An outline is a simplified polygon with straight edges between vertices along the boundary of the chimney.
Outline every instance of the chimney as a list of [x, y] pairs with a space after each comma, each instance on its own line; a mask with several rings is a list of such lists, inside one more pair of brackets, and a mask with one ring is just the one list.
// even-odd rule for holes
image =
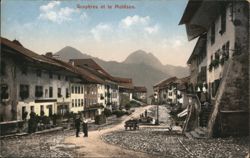
[[20, 46], [23, 47], [23, 46], [18, 40], [14, 39], [12, 42], [15, 44]]
[[48, 52], [44, 55], [51, 58], [53, 57], [53, 56], [52, 52]]

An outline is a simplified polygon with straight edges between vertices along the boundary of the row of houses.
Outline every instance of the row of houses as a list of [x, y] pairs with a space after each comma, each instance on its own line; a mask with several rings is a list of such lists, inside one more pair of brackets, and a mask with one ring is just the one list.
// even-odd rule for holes
[[180, 25], [185, 23], [188, 40], [198, 39], [196, 44], [187, 62], [190, 69], [189, 98], [189, 107], [184, 130], [187, 132], [193, 131], [201, 126], [200, 115], [205, 107], [210, 109], [208, 116], [208, 122], [205, 126], [209, 137], [216, 136], [240, 136], [249, 134], [249, 49], [250, 41], [249, 37], [250, 23], [250, 5], [248, 0], [228, 0], [223, 1], [217, 0], [212, 1], [206, 0], [189, 0], [182, 17], [180, 21]]
[[122, 108], [122, 102], [124, 92], [128, 97], [129, 101], [132, 99], [132, 95], [141, 96], [141, 92], [146, 98], [146, 88], [142, 91], [134, 90], [132, 79], [126, 78], [120, 78], [112, 76], [107, 72], [92, 59], [71, 59], [68, 63], [55, 58], [52, 53], [46, 53], [46, 55], [39, 55], [32, 51], [26, 48], [17, 40], [12, 41], [1, 37], [1, 76], [0, 121], [1, 122], [26, 119], [26, 113], [34, 112], [38, 115], [42, 115], [51, 116], [55, 114], [63, 115], [69, 112], [77, 113], [81, 112], [86, 118], [94, 119], [95, 116], [101, 114], [105, 108], [112, 110], [117, 110]]
[[188, 132], [192, 133], [202, 126], [208, 137], [219, 136], [240, 136], [249, 134], [249, 49], [250, 41], [249, 37], [250, 33], [250, 5], [248, 1], [244, 0], [236, 0], [224, 1], [216, 0], [212, 1], [208, 0], [189, 0], [182, 17], [180, 21], [180, 25], [185, 23], [188, 40], [198, 39], [187, 62], [190, 70], [190, 76], [180, 79], [173, 77], [169, 78], [158, 83], [154, 86], [155, 98], [159, 104], [167, 103], [181, 106], [183, 110], [178, 116], [181, 117], [185, 116], [186, 120], [183, 128], [183, 132]]

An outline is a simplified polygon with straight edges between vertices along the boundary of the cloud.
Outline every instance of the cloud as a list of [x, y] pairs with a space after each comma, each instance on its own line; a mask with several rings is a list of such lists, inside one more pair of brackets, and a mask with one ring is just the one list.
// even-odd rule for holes
[[145, 25], [149, 23], [150, 19], [150, 17], [148, 16], [143, 17], [136, 15], [132, 16], [128, 16], [125, 18], [121, 20], [120, 25], [121, 27], [126, 28], [130, 28], [131, 26], [138, 25]]
[[46, 12], [54, 8], [59, 5], [60, 5], [60, 2], [58, 1], [54, 1], [50, 2], [46, 5], [42, 5], [40, 8], [40, 10], [44, 11], [45, 12]]
[[108, 24], [102, 23], [100, 23], [92, 29], [91, 29], [90, 33], [91, 32], [95, 40], [100, 41], [102, 41], [103, 38], [110, 37], [110, 35], [112, 31], [112, 26]]
[[52, 22], [59, 23], [59, 24], [65, 21], [70, 21], [73, 13], [78, 13], [78, 11], [72, 8], [66, 7], [62, 8], [58, 7], [60, 6], [60, 2], [58, 1], [52, 1], [54, 2], [50, 2], [46, 5], [44, 5], [40, 6], [40, 12], [39, 19], [48, 20]]
[[153, 34], [158, 32], [159, 28], [160, 27], [156, 24], [157, 25], [145, 27], [144, 30], [149, 34]]
[[85, 12], [84, 12], [80, 15], [80, 19], [83, 21], [87, 19], [88, 17], [87, 13]]

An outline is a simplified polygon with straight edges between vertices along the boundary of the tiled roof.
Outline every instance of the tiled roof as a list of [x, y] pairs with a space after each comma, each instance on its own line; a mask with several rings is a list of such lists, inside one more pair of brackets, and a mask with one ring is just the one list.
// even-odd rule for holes
[[123, 88], [130, 89], [130, 90], [134, 88], [133, 85], [132, 79], [128, 78], [114, 77], [113, 76], [113, 81], [118, 83], [119, 86]]
[[13, 53], [19, 53], [21, 55], [33, 60], [44, 63], [51, 64], [58, 66], [60, 66], [56, 64], [58, 63], [56, 63], [52, 60], [40, 55], [39, 55], [32, 51], [23, 47], [24, 46], [21, 46], [20, 42], [15, 41], [13, 42], [5, 38], [1, 37], [1, 41], [0, 41], [2, 46], [6, 46], [14, 51]]
[[166, 79], [162, 81], [161, 81], [155, 85], [154, 84], [154, 88], [159, 87], [160, 88], [167, 85], [172, 82], [176, 81], [178, 78], [176, 77], [173, 77]]
[[133, 79], [127, 78], [116, 77], [112, 76], [99, 65], [92, 59], [70, 59], [70, 62], [76, 66], [87, 69], [90, 72], [94, 74], [100, 78], [104, 80], [108, 83], [112, 83], [113, 84], [115, 83], [119, 85], [120, 87], [128, 89], [133, 89], [133, 85], [132, 80]]
[[185, 90], [189, 87], [187, 87], [190, 81], [190, 76], [186, 76], [188, 77], [185, 77], [178, 79], [178, 83], [177, 88], [179, 90]]
[[147, 92], [147, 88], [146, 87], [138, 86], [134, 86], [134, 92], [142, 92], [146, 93]]
[[104, 76], [109, 79], [112, 79], [112, 76], [107, 72], [99, 65], [92, 59], [70, 59], [70, 63], [72, 63], [76, 66], [83, 67], [88, 67], [92, 69], [93, 69], [99, 73], [103, 76]]
[[89, 82], [100, 83], [104, 82], [103, 81], [94, 75], [83, 69], [77, 68], [73, 66], [68, 63], [58, 60], [54, 58], [43, 55], [39, 55], [32, 51], [22, 46], [20, 42], [16, 40], [13, 41], [13, 42], [5, 38], [1, 37], [1, 41], [0, 41], [2, 46], [5, 46], [14, 51], [10, 53], [17, 53], [33, 61], [50, 65], [55, 66], [80, 76], [83, 79]]
[[[96, 75], [90, 72], [85, 68], [78, 67], [76, 66], [71, 65], [73, 64], [67, 63], [66, 62], [53, 58], [51, 58], [53, 60], [61, 64], [67, 68], [68, 68], [75, 73], [81, 76], [81, 78], [89, 82], [96, 83], [104, 83], [104, 80], [103, 80]], [[49, 58], [51, 57], [47, 57]]]

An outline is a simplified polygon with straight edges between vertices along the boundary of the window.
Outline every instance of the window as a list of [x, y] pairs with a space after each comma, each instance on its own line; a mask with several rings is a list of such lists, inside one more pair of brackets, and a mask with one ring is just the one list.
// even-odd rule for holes
[[27, 66], [23, 64], [22, 66], [21, 64], [20, 70], [21, 68], [21, 72], [23, 75], [27, 75]]
[[165, 99], [168, 97], [166, 96], [168, 95], [164, 94], [163, 97]]
[[29, 85], [20, 85], [20, 88], [19, 95], [22, 100], [27, 99], [29, 96]]
[[74, 86], [72, 86], [71, 89], [71, 93], [74, 94]]
[[48, 89], [45, 89], [45, 98], [49, 97], [48, 96]]
[[80, 94], [80, 86], [78, 86], [78, 94]]
[[2, 86], [1, 84], [1, 92], [0, 90], [1, 96], [1, 100], [4, 99], [8, 99], [9, 98], [8, 89], [8, 85], [7, 84], [3, 84]]
[[1, 76], [4, 76], [6, 73], [6, 66], [5, 62], [1, 61]]
[[81, 85], [81, 94], [83, 94], [83, 87]]
[[229, 51], [230, 47], [230, 43], [229, 40], [226, 44], [225, 49], [225, 57], [228, 58], [229, 58]]
[[75, 99], [75, 107], [77, 107], [77, 99]]
[[42, 72], [39, 68], [36, 72], [37, 77], [41, 77], [42, 73]]
[[219, 60], [220, 57], [219, 52], [221, 50], [217, 50], [219, 51], [215, 52], [215, 60]]
[[53, 76], [52, 72], [49, 72], [49, 78], [52, 79], [53, 77]]
[[77, 95], [77, 86], [75, 86], [75, 92]]
[[214, 44], [215, 40], [215, 23], [213, 22], [211, 26], [211, 45]]
[[87, 105], [87, 99], [85, 97], [84, 101], [84, 105]]
[[80, 106], [81, 102], [80, 103], [80, 99], [78, 99], [78, 106]]
[[212, 96], [215, 97], [220, 83], [220, 79], [215, 80], [212, 84]]
[[42, 105], [40, 105], [40, 116], [44, 116], [44, 106]]
[[65, 93], [66, 98], [69, 98], [69, 91], [67, 87], [66, 90], [66, 95]]
[[169, 96], [172, 96], [172, 92], [169, 92]]
[[49, 98], [52, 98], [53, 96], [53, 87], [49, 87]]
[[35, 97], [42, 97], [43, 95], [43, 86], [35, 86]]
[[74, 99], [72, 99], [72, 107], [74, 107]]
[[31, 106], [30, 109], [31, 112], [34, 112], [34, 106]]
[[223, 8], [220, 10], [222, 10], [221, 15], [221, 27], [220, 34], [222, 35], [226, 30], [226, 8], [224, 5]]
[[61, 75], [58, 75], [58, 80], [61, 80]]
[[60, 98], [62, 97], [61, 90], [61, 88], [58, 88], [58, 92], [57, 95], [58, 93], [57, 97]]
[[83, 106], [83, 99], [81, 99], [81, 106]]

